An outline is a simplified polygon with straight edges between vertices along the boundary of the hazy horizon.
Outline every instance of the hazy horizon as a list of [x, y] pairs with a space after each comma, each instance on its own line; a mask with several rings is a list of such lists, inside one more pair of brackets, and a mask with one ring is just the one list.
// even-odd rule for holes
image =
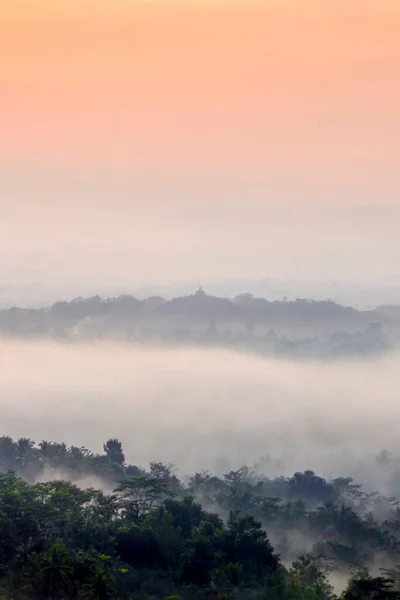
[[117, 0], [59, 2], [15, 0], [0, 7], [0, 89], [2, 97], [0, 155], [0, 280], [10, 283], [39, 281], [52, 284], [141, 285], [247, 277], [384, 285], [400, 279], [398, 154], [400, 149], [399, 88], [400, 46], [398, 31], [399, 6], [397, 0], [352, 0], [304, 1], [300, 9], [294, 0], [185, 1], [132, 2]]
[[[50, 285], [96, 285], [111, 288], [115, 286], [144, 286], [191, 282], [199, 284], [230, 279], [269, 279], [298, 281], [302, 283], [376, 286], [385, 287], [400, 284], [400, 246], [397, 233], [400, 227], [400, 211], [396, 208], [370, 207], [355, 209], [276, 208], [270, 207], [255, 209], [241, 207], [169, 206], [157, 209], [109, 202], [95, 206], [82, 195], [82, 206], [78, 212], [73, 204], [29, 204], [23, 210], [16, 204], [7, 204], [7, 219], [0, 222], [0, 273], [3, 283], [18, 285], [40, 282]], [[22, 195], [27, 198], [35, 196], [34, 188], [29, 185]], [[68, 189], [62, 193], [67, 200]]]

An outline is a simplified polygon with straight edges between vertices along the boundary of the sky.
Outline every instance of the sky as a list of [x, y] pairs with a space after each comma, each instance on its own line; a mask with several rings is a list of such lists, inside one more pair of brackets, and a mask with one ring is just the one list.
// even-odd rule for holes
[[[400, 254], [395, 232], [398, 223], [400, 130], [400, 5], [398, 0], [262, 0], [186, 0], [182, 2], [167, 0], [14, 0], [0, 5], [0, 210], [0, 277], [9, 281], [24, 271], [23, 279], [116, 281], [203, 278], [242, 275], [340, 279], [387, 280], [395, 275]], [[368, 221], [350, 211], [376, 206]]]

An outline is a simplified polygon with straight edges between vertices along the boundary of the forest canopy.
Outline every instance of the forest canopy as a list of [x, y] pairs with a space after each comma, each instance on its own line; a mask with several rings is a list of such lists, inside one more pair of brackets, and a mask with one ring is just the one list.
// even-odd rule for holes
[[[218, 476], [208, 472], [198, 472], [186, 477], [180, 477], [172, 465], [151, 462], [147, 469], [127, 463], [121, 442], [117, 438], [106, 441], [100, 454], [78, 447], [43, 440], [38, 445], [29, 439], [0, 437], [0, 595], [6, 598], [183, 598], [210, 597], [220, 598], [332, 599], [341, 594], [343, 599], [400, 597], [400, 512], [397, 499], [366, 491], [349, 477], [340, 477], [329, 481], [311, 471], [299, 472], [290, 477], [270, 478], [247, 467]], [[382, 453], [380, 461], [389, 460]]]

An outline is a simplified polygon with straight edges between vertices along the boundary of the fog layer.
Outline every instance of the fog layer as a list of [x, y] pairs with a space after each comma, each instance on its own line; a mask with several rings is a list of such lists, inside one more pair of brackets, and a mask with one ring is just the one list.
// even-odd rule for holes
[[182, 349], [178, 350], [144, 349], [130, 345], [94, 344], [18, 343], [4, 342], [0, 344], [0, 433], [15, 437], [26, 436], [37, 440], [63, 440], [69, 444], [90, 446], [92, 450], [100, 450], [104, 441], [110, 437], [118, 437], [123, 443], [127, 461], [145, 466], [151, 460], [170, 460], [183, 472], [206, 468], [227, 470], [246, 464], [251, 465], [267, 455], [275, 460], [263, 460], [267, 474], [291, 474], [296, 470], [313, 469], [324, 475], [350, 475], [360, 468], [359, 460], [372, 460], [383, 447], [395, 452], [398, 447], [397, 423], [400, 416], [400, 381], [399, 377], [400, 357], [396, 356], [380, 361], [365, 361], [330, 364], [298, 363], [260, 358], [219, 350]]

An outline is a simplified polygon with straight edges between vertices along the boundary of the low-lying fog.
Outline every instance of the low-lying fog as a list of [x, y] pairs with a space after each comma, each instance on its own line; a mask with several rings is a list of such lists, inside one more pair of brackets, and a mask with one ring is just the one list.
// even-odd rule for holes
[[224, 472], [243, 464], [252, 465], [266, 454], [282, 463], [265, 462], [265, 471], [271, 475], [291, 475], [296, 470], [312, 469], [323, 475], [353, 475], [361, 468], [359, 462], [373, 464], [374, 458], [384, 447], [395, 453], [399, 450], [400, 394], [400, 357], [396, 356], [379, 361], [365, 361], [329, 364], [297, 363], [238, 354], [224, 350], [180, 349], [145, 349], [131, 345], [31, 343], [1, 342], [0, 347], [0, 434], [30, 437], [38, 442], [44, 439], [83, 446], [101, 452], [103, 442], [110, 437], [118, 437], [123, 443], [128, 462], [145, 466], [153, 459], [175, 464], [182, 473], [204, 469]]

